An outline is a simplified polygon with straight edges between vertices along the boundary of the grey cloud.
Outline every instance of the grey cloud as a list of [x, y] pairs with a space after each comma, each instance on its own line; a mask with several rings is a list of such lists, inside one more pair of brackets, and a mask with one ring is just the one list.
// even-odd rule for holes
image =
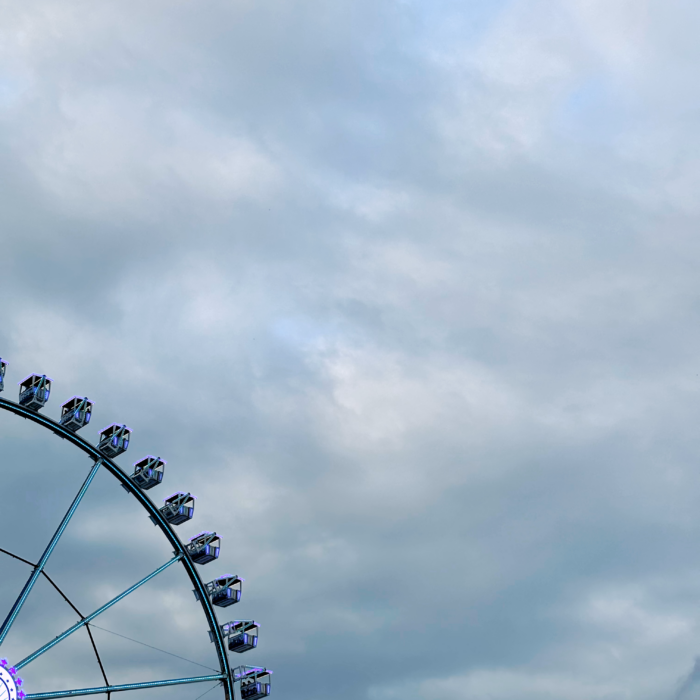
[[685, 680], [681, 684], [678, 692], [674, 695], [674, 699], [680, 700], [678, 699], [690, 697], [690, 693], [695, 688], [700, 677], [700, 660], [696, 658], [695, 662], [691, 671]]
[[[0, 53], [0, 233], [2, 248], [0, 354], [11, 361], [7, 391], [30, 370], [50, 373], [56, 386], [47, 414], [56, 416], [62, 399], [81, 392], [97, 401], [89, 438], [111, 420], [124, 420], [136, 431], [124, 467], [148, 452], [168, 459], [166, 483], [154, 500], [183, 487], [198, 495], [195, 525], [181, 527], [185, 538], [206, 527], [224, 535], [223, 559], [202, 574], [230, 571], [245, 576], [244, 600], [234, 614], [263, 624], [261, 647], [240, 660], [270, 665], [279, 697], [386, 700], [585, 699], [692, 697], [694, 680], [676, 684], [698, 652], [696, 421], [698, 393], [697, 183], [694, 84], [693, 10], [680, 3], [492, 3], [306, 2], [30, 4], [5, 8]], [[86, 612], [163, 562], [170, 552], [135, 504], [105, 477], [96, 483], [50, 566], [52, 574]], [[35, 427], [3, 414], [0, 545], [34, 559], [84, 475], [88, 461]], [[214, 656], [186, 580], [173, 570], [97, 624], [206, 665]], [[97, 629], [111, 680], [195, 673], [197, 667]], [[100, 682], [85, 637], [39, 660], [26, 675], [30, 690]], [[70, 625], [72, 613], [44, 586], [3, 651], [14, 659]], [[5, 610], [27, 571], [3, 558], [0, 605]], [[208, 688], [176, 694], [192, 700]]]

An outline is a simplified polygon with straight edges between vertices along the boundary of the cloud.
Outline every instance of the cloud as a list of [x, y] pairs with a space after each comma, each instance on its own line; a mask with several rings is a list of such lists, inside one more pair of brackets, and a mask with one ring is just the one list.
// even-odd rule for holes
[[700, 659], [696, 658], [695, 662], [691, 671], [685, 680], [681, 683], [677, 693], [674, 696], [674, 700], [678, 700], [689, 697], [690, 692], [695, 688], [700, 677]]
[[[261, 647], [240, 660], [274, 668], [274, 692], [289, 697], [385, 700], [579, 698], [658, 700], [695, 693], [694, 669], [682, 686], [675, 682], [698, 651], [696, 418], [700, 381], [698, 365], [696, 60], [695, 11], [685, 3], [481, 2], [247, 2], [32, 2], [5, 8], [0, 36], [0, 299], [0, 355], [10, 361], [6, 396], [15, 399], [16, 381], [36, 370], [54, 377], [54, 391], [46, 414], [56, 418], [61, 400], [82, 392], [95, 401], [95, 417], [85, 436], [118, 419], [135, 428], [124, 469], [146, 453], [167, 458], [166, 486], [151, 492], [156, 503], [178, 488], [198, 495], [195, 521], [179, 528], [184, 539], [206, 528], [223, 535], [222, 558], [201, 571], [205, 579], [229, 571], [245, 577], [243, 602], [220, 617], [253, 617], [262, 624]], [[94, 485], [51, 562], [51, 574], [86, 613], [168, 560], [170, 550], [132, 499], [103, 475]], [[135, 680], [188, 674], [216, 660], [188, 582], [174, 567], [106, 615], [95, 632], [111, 679]], [[36, 427], [5, 414], [0, 416], [0, 545], [35, 560], [85, 475], [89, 462]], [[97, 684], [101, 679], [86, 636], [75, 635], [26, 670], [29, 690]], [[74, 613], [45, 585], [26, 607], [2, 654], [20, 658], [74, 622]], [[28, 572], [15, 561], [0, 559], [0, 610], [8, 607]], [[178, 691], [176, 700], [197, 698], [206, 687]]]

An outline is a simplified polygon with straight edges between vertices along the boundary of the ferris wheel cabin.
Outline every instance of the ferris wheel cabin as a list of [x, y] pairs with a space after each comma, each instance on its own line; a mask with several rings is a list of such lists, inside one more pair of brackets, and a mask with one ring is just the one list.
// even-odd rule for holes
[[[213, 605], [220, 607], [227, 607], [240, 601], [242, 594], [242, 585], [243, 579], [237, 576], [226, 574], [206, 584], [206, 591]], [[199, 594], [194, 590], [195, 598], [199, 601]]]
[[159, 509], [166, 521], [172, 525], [179, 525], [191, 519], [194, 513], [195, 499], [190, 493], [177, 492], [163, 500], [165, 505]]
[[164, 476], [164, 469], [166, 462], [158, 457], [149, 455], [134, 464], [134, 472], [130, 478], [143, 490], [148, 490], [161, 483]]
[[111, 458], [116, 457], [123, 453], [127, 450], [132, 430], [125, 425], [114, 423], [100, 431], [98, 448], [102, 453]]
[[271, 680], [270, 673], [265, 669], [256, 669], [244, 675], [241, 679], [241, 698], [244, 700], [259, 700], [270, 695], [271, 689]]
[[214, 532], [202, 532], [191, 540], [186, 546], [187, 551], [194, 562], [203, 565], [211, 562], [218, 558], [220, 551], [220, 537]]
[[7, 362], [3, 361], [1, 357], [0, 359], [0, 392], [4, 390], [4, 381], [7, 364]]
[[75, 396], [63, 404], [60, 420], [61, 425], [75, 432], [88, 424], [90, 420], [93, 406], [93, 402], [84, 397]]
[[227, 607], [240, 601], [242, 594], [242, 585], [243, 579], [236, 576], [224, 576], [212, 582], [215, 586], [210, 594], [213, 605], [220, 607]]
[[228, 637], [228, 650], [237, 653], [243, 653], [256, 647], [258, 642], [259, 626], [255, 621], [249, 620], [243, 621], [233, 621], [223, 626], [223, 634]]
[[52, 380], [45, 375], [31, 374], [19, 383], [19, 404], [36, 411], [40, 409], [45, 405], [49, 398]]
[[[204, 585], [207, 593], [213, 605], [220, 607], [227, 607], [240, 601], [242, 594], [242, 578], [230, 574], [226, 574]], [[200, 601], [200, 596], [197, 590], [193, 591], [196, 600]]]

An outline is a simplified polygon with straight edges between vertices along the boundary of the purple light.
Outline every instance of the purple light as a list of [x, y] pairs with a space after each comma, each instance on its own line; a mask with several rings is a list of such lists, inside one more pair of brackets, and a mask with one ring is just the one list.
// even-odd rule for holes
[[171, 499], [177, 496], [184, 496], [189, 497], [196, 500], [196, 497], [195, 497], [188, 493], [184, 492], [175, 492], [165, 499], [164, 498], [164, 503], [166, 503]]
[[16, 684], [17, 686], [21, 686], [23, 682], [23, 679], [18, 677], [17, 679], [16, 677]]
[[243, 678], [251, 674], [256, 673], [266, 673], [271, 674], [274, 672], [261, 667], [247, 666], [245, 671], [240, 674], [236, 674], [236, 678]]
[[167, 462], [161, 458], [151, 455], [146, 455], [146, 456], [137, 462], [132, 465], [136, 468], [137, 464], [138, 464], [147, 460], [155, 460], [158, 462], [162, 463], [163, 465], [167, 464]]
[[79, 395], [74, 395], [67, 401], [71, 401], [74, 399], [86, 400], [87, 401], [90, 403], [95, 403], [91, 401], [86, 397], [78, 396]]
[[124, 424], [120, 424], [115, 422], [107, 426], [100, 431], [100, 435], [104, 433], [111, 428], [116, 426], [117, 427], [121, 429], [122, 428], [126, 430], [126, 432], [130, 434], [133, 431]]
[[0, 665], [3, 665], [1, 666], [6, 667], [8, 663], [8, 660], [4, 658], [2, 659], [0, 659]]
[[31, 378], [36, 377], [40, 378], [45, 378], [47, 382], [51, 383], [53, 380], [49, 377], [45, 375], [39, 375], [35, 373], [31, 373], [33, 374], [27, 375], [22, 381], [18, 382], [18, 385], [20, 385], [24, 382]]

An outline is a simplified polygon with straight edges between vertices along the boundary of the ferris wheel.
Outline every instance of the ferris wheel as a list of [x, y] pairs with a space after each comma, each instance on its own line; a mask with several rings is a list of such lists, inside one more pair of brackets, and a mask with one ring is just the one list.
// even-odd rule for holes
[[[97, 444], [93, 445], [79, 436], [76, 432], [89, 424], [93, 413], [93, 402], [83, 396], [75, 396], [62, 404], [58, 422], [39, 413], [50, 398], [52, 381], [47, 375], [31, 374], [19, 383], [19, 399], [17, 403], [0, 398], [0, 408], [38, 424], [72, 444], [90, 457], [92, 464], [80, 488], [37, 562], [29, 561], [16, 553], [0, 547], [0, 555], [6, 555], [31, 567], [31, 573], [0, 626], [0, 700], [48, 700], [100, 694], [107, 694], [109, 700], [112, 693], [191, 684], [216, 682], [223, 687], [226, 700], [259, 700], [270, 695], [272, 672], [264, 667], [232, 664], [229, 655], [244, 653], [257, 647], [260, 627], [254, 620], [231, 620], [220, 624], [215, 608], [227, 608], [239, 602], [242, 594], [242, 580], [238, 575], [225, 574], [206, 582], [200, 575], [199, 567], [215, 562], [221, 552], [221, 538], [214, 532], [204, 531], [183, 543], [173, 528], [189, 521], [194, 517], [195, 499], [189, 492], [177, 492], [166, 498], [160, 507], [156, 506], [146, 493], [163, 482], [166, 462], [159, 457], [147, 455], [135, 463], [131, 474], [123, 471], [113, 460], [127, 451], [132, 430], [124, 424], [113, 423], [101, 430]], [[215, 645], [219, 671], [208, 674], [110, 685], [90, 624], [99, 616], [174, 565], [183, 567], [194, 589], [194, 594], [208, 625], [209, 641]], [[82, 615], [47, 572], [47, 563], [97, 474], [104, 471], [111, 475], [140, 505], [172, 549], [172, 558], [162, 563], [150, 573], [87, 615]], [[31, 675], [24, 671], [31, 663], [81, 629], [86, 630], [104, 682], [101, 686], [30, 693]], [[13, 658], [11, 649], [1, 648], [10, 631], [21, 619], [21, 610], [38, 581], [44, 578], [71, 607], [80, 619], [60, 634], [22, 658]], [[7, 363], [0, 358], [0, 391], [4, 391]]]

